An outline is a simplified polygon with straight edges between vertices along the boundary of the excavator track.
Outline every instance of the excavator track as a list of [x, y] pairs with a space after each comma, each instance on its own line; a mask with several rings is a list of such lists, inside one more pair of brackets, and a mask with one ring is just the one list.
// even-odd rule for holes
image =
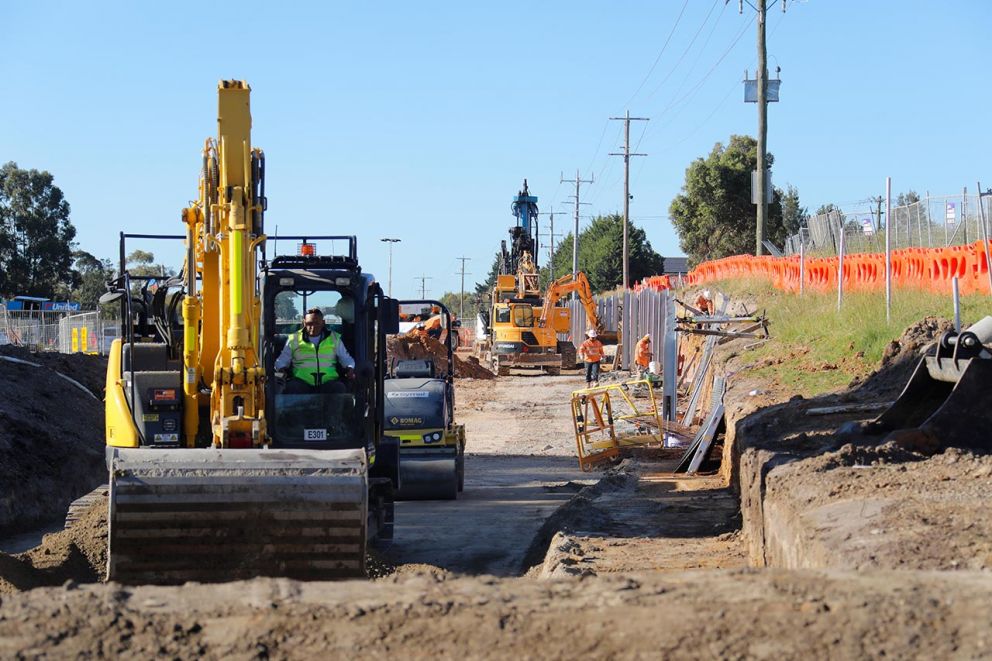
[[178, 584], [189, 581], [220, 582], [266, 576], [324, 580], [364, 576], [368, 523], [368, 482], [365, 450], [177, 449], [115, 449], [109, 459], [110, 471], [108, 579], [124, 583]]

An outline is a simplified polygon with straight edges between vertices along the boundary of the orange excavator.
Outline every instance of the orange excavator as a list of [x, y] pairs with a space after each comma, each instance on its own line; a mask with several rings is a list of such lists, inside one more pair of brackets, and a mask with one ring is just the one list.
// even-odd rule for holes
[[552, 322], [558, 302], [564, 297], [573, 292], [577, 295], [585, 310], [586, 315], [587, 327], [596, 329], [599, 337], [604, 344], [617, 344], [617, 332], [605, 329], [598, 315], [597, 306], [588, 280], [584, 273], [580, 271], [574, 275], [569, 273], [551, 283], [545, 295], [541, 315], [538, 321], [538, 327], [545, 328]]

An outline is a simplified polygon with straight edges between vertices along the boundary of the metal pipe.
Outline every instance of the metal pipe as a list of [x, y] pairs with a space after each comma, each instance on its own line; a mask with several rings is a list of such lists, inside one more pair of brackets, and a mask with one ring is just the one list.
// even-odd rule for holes
[[960, 310], [959, 285], [959, 281], [957, 276], [952, 277], [952, 291], [954, 315], [954, 326], [956, 332], [960, 333], [961, 329]]
[[978, 204], [981, 224], [983, 233], [983, 239], [986, 261], [986, 267], [990, 288], [990, 294], [992, 294], [992, 256], [990, 253], [988, 227], [986, 221], [983, 202], [983, 194], [979, 181], [978, 184]]
[[843, 267], [845, 248], [845, 236], [846, 234], [842, 222], [840, 230], [840, 234], [838, 268], [838, 293], [837, 308], [839, 312], [842, 306], [843, 294], [843, 284], [844, 276]]
[[804, 293], [805, 277], [805, 253], [804, 244], [801, 229], [799, 235], [800, 250], [799, 254], [800, 260], [800, 272], [799, 277], [800, 281], [799, 286], [799, 292], [801, 297]]
[[891, 259], [891, 234], [890, 229], [892, 217], [891, 216], [891, 177], [886, 177], [886, 214], [885, 237], [885, 285], [886, 307], [886, 319], [887, 323], [891, 323], [891, 283], [892, 270]]

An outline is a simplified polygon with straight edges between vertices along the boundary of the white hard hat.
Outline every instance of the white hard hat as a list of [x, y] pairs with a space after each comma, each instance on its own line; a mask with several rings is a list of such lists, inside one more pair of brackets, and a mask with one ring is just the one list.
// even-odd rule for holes
[[704, 298], [711, 298], [711, 295], [710, 290], [706, 289], [707, 290], [703, 290], [702, 294]]
[[596, 329], [592, 328], [586, 331], [586, 335], [591, 338], [593, 338], [597, 337], [598, 333], [597, 333]]

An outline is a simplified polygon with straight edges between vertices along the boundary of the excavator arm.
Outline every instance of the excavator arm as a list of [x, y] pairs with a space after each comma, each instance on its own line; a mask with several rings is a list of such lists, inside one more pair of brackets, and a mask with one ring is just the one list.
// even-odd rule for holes
[[575, 291], [585, 310], [588, 324], [601, 332], [603, 331], [598, 315], [596, 303], [587, 278], [581, 271], [574, 275], [568, 274], [554, 281], [549, 287], [546, 293], [542, 310], [538, 325], [543, 328], [547, 326], [553, 314], [553, 310], [561, 298]]

